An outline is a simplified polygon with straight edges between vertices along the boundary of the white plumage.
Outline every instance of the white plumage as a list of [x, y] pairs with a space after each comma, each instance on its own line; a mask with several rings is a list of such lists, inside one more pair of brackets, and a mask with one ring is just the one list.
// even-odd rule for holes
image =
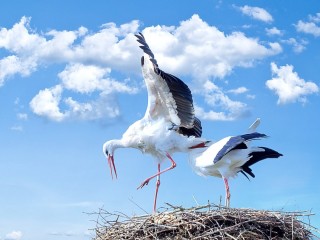
[[[131, 125], [123, 135], [121, 139], [107, 141], [103, 146], [103, 153], [107, 156], [112, 178], [114, 173], [117, 178], [117, 174], [114, 162], [114, 151], [118, 148], [135, 148], [152, 155], [156, 160], [158, 164], [158, 172], [144, 181], [138, 188], [138, 189], [148, 184], [152, 178], [157, 177], [157, 181], [154, 202], [154, 211], [156, 211], [156, 203], [158, 191], [160, 183], [160, 175], [176, 166], [176, 164], [171, 156], [175, 152], [186, 152], [190, 149], [205, 147], [207, 142], [201, 138], [202, 129], [200, 120], [195, 117], [192, 97], [191, 92], [186, 84], [176, 77], [163, 71], [159, 68], [156, 60], [143, 35], [140, 33], [136, 35], [137, 41], [141, 44], [140, 48], [144, 50], [144, 55], [141, 60], [142, 71], [148, 93], [148, 103], [146, 112], [144, 117]], [[171, 167], [161, 171], [160, 165], [167, 157], [171, 162]]]
[[226, 192], [226, 206], [230, 207], [230, 193], [228, 181], [229, 177], [235, 177], [240, 172], [244, 174], [248, 178], [247, 174], [253, 177], [255, 177], [250, 167], [257, 162], [267, 158], [277, 158], [283, 155], [271, 149], [264, 147], [252, 147], [250, 141], [263, 138], [267, 135], [255, 132], [256, 128], [260, 123], [260, 119], [257, 119], [249, 128], [247, 134], [226, 137], [217, 142], [212, 144], [206, 149], [192, 150], [189, 155], [189, 161], [194, 171], [201, 176], [213, 176], [222, 178], [224, 180]]

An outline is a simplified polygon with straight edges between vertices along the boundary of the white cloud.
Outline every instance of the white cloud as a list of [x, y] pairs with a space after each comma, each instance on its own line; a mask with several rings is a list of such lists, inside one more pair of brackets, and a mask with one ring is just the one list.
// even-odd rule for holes
[[186, 75], [190, 74], [196, 79], [200, 78], [205, 79], [212, 77], [222, 78], [229, 74], [236, 67], [249, 67], [253, 66], [254, 61], [278, 54], [282, 51], [281, 46], [277, 43], [268, 43], [267, 47], [259, 43], [258, 39], [246, 37], [243, 32], [234, 32], [228, 35], [225, 34], [215, 27], [209, 25], [205, 22], [197, 15], [193, 15], [190, 19], [181, 22], [179, 26], [170, 28], [163, 26], [147, 27], [143, 32], [155, 54], [160, 67], [169, 72]]
[[46, 117], [50, 119], [51, 120], [57, 121], [61, 121], [65, 118], [65, 114], [61, 112], [59, 108], [59, 104], [61, 100], [61, 96], [63, 89], [60, 84], [56, 86], [51, 88], [47, 88], [43, 90], [40, 90], [38, 94], [31, 100], [30, 105], [31, 108], [34, 113], [40, 116]]
[[22, 132], [23, 131], [23, 127], [20, 125], [15, 125], [10, 128], [10, 129], [14, 131]]
[[287, 65], [279, 67], [274, 63], [271, 63], [271, 69], [273, 78], [267, 81], [266, 82], [266, 86], [277, 94], [278, 98], [277, 104], [283, 104], [292, 103], [298, 101], [302, 102], [302, 103], [306, 102], [306, 96], [315, 93], [319, 92], [319, 88], [315, 83], [311, 82], [307, 82], [299, 77], [297, 73], [293, 71], [293, 65]]
[[4, 83], [6, 78], [8, 78], [15, 75], [15, 74], [19, 74], [22, 76], [27, 76], [31, 74], [35, 69], [36, 68], [36, 64], [33, 60], [32, 58], [21, 58], [17, 56], [13, 55], [5, 57], [2, 59], [0, 59], [0, 88]]
[[[91, 120], [100, 119], [104, 117], [113, 118], [120, 116], [120, 111], [118, 106], [113, 96], [111, 95], [105, 94], [102, 92], [97, 99], [82, 103], [75, 100], [72, 97], [68, 97], [62, 100], [62, 96], [63, 89], [61, 85], [56, 86], [51, 88], [47, 88], [41, 91], [31, 100], [30, 105], [31, 108], [34, 113], [40, 116], [50, 119], [50, 120], [59, 122], [65, 120], [70, 119]], [[65, 102], [65, 108], [66, 109], [62, 110], [61, 104]]]
[[211, 108], [215, 109], [213, 110], [205, 111], [204, 107], [195, 106], [195, 112], [198, 117], [202, 119], [209, 120], [214, 120], [212, 121], [219, 120], [228, 121], [233, 120], [244, 117], [248, 114], [248, 108], [246, 104], [238, 101], [234, 101], [229, 98], [226, 94], [224, 94], [222, 90], [210, 81], [205, 82], [205, 88], [202, 90], [206, 104]]
[[271, 14], [264, 9], [259, 7], [253, 7], [246, 5], [242, 7], [239, 7], [240, 11], [244, 14], [253, 18], [254, 19], [269, 23], [273, 21], [273, 18]]
[[318, 23], [319, 21], [320, 23], [320, 13], [318, 13], [314, 16], [310, 15], [309, 16], [310, 21]]
[[238, 94], [242, 94], [249, 91], [246, 87], [239, 87], [239, 88], [228, 90], [229, 93]]
[[71, 64], [66, 67], [63, 71], [58, 74], [59, 77], [62, 81], [63, 85], [66, 89], [81, 93], [90, 93], [96, 91], [101, 91], [105, 93], [120, 92], [132, 94], [137, 93], [138, 89], [135, 87], [131, 87], [126, 84], [109, 78], [111, 70], [110, 68], [103, 68], [98, 66], [92, 65], [75, 64]]
[[295, 26], [297, 31], [300, 32], [301, 32], [314, 35], [315, 37], [319, 37], [320, 35], [320, 27], [318, 26], [313, 22], [306, 22], [299, 20], [297, 24]]
[[316, 24], [320, 22], [320, 13], [317, 13], [315, 16], [309, 15], [309, 22], [304, 22], [306, 21], [299, 20], [297, 24], [293, 25], [295, 26], [297, 31], [300, 32], [301, 32], [314, 35], [315, 37], [319, 37], [320, 35], [320, 26], [319, 26]]
[[67, 66], [62, 72], [58, 74], [59, 78], [61, 79], [63, 84], [65, 88], [71, 90], [81, 93], [90, 93], [97, 90], [101, 89], [101, 81], [105, 75], [110, 73], [111, 70], [108, 68], [102, 68], [98, 66], [77, 64], [73, 64]]
[[25, 113], [18, 113], [17, 116], [18, 119], [21, 120], [28, 120], [28, 115]]
[[277, 28], [275, 27], [271, 27], [273, 28], [266, 28], [265, 30], [267, 34], [268, 35], [270, 36], [275, 35], [282, 36], [283, 34], [283, 32]]
[[309, 43], [307, 41], [303, 40], [298, 41], [294, 38], [290, 38], [286, 40], [282, 40], [282, 42], [292, 46], [293, 47], [293, 51], [296, 53], [300, 53], [306, 49], [306, 45]]
[[[109, 78], [110, 69], [92, 65], [72, 64], [69, 65], [61, 72], [58, 75], [61, 80], [62, 84], [53, 88], [42, 90], [34, 97], [30, 103], [31, 108], [35, 114], [42, 116], [54, 121], [60, 121], [70, 119], [92, 120], [99, 119], [106, 117], [111, 118], [115, 118], [120, 115], [120, 111], [115, 99], [114, 98], [114, 93], [121, 93], [134, 94], [138, 92], [137, 87], [131, 87], [124, 82], [123, 83]], [[84, 102], [80, 102], [69, 96], [64, 98], [63, 95], [64, 89], [73, 91], [78, 93], [85, 94], [88, 101]], [[90, 96], [92, 92], [99, 92], [98, 98], [94, 99]], [[62, 111], [62, 105], [66, 108]]]
[[245, 96], [249, 99], [255, 99], [256, 97], [256, 96], [252, 94], [248, 94]]
[[[60, 121], [78, 117], [85, 120], [91, 114], [92, 118], [107, 117], [114, 117], [120, 114], [118, 106], [113, 97], [115, 92], [128, 94], [137, 93], [138, 89], [132, 85], [131, 81], [113, 79], [111, 73], [117, 70], [126, 74], [140, 73], [140, 57], [142, 53], [133, 34], [137, 32], [140, 26], [140, 22], [136, 20], [118, 26], [114, 23], [103, 24], [98, 32], [93, 32], [82, 26], [73, 31], [61, 30], [51, 30], [47, 32], [39, 32], [29, 28], [30, 18], [24, 17], [10, 29], [0, 28], [0, 48], [6, 49], [10, 54], [0, 59], [0, 86], [4, 84], [6, 79], [15, 75], [28, 76], [43, 66], [48, 67], [53, 64], [65, 64], [65, 68], [62, 72], [57, 73], [60, 81], [56, 87], [47, 87], [39, 92], [30, 103], [30, 107], [35, 114], [56, 121]], [[209, 79], [222, 78], [229, 74], [237, 67], [252, 67], [256, 61], [278, 54], [283, 50], [278, 42], [261, 43], [258, 38], [250, 38], [241, 32], [233, 32], [228, 35], [205, 22], [198, 15], [194, 15], [189, 19], [183, 21], [177, 26], [155, 26], [147, 27], [142, 31], [155, 54], [160, 67], [166, 71], [179, 76], [190, 75], [200, 88], [204, 88], [204, 83]], [[85, 95], [88, 100], [84, 103], [74, 98], [73, 93]], [[106, 111], [101, 108], [103, 98], [107, 98], [110, 103]], [[264, 11], [258, 9], [254, 15], [263, 19]], [[233, 105], [231, 99], [228, 104]], [[224, 95], [220, 94], [222, 100]]]
[[97, 100], [94, 100], [89, 102], [81, 103], [75, 100], [70, 97], [64, 100], [66, 104], [69, 108], [68, 113], [68, 118], [80, 119], [85, 120], [91, 120], [100, 119], [104, 117], [113, 118], [117, 118], [120, 114], [120, 110], [118, 106], [112, 96], [106, 95], [101, 94]]
[[21, 231], [13, 231], [10, 233], [6, 234], [5, 239], [6, 240], [19, 240], [21, 239], [23, 235]]

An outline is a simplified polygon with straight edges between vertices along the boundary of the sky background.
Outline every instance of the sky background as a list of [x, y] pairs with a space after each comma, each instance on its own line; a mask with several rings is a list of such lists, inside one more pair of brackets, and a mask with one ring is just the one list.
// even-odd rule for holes
[[[144, 179], [157, 171], [154, 159], [134, 149], [120, 149], [114, 154], [119, 178], [112, 181], [101, 146], [107, 140], [120, 138], [129, 125], [143, 117], [147, 103], [147, 95], [140, 69], [141, 52], [133, 34], [142, 31], [152, 49], [161, 69], [177, 76], [185, 81], [192, 91], [197, 115], [202, 121], [204, 138], [216, 141], [226, 136], [244, 133], [257, 116], [261, 118], [259, 131], [271, 136], [257, 144], [275, 149], [283, 154], [282, 158], [265, 160], [252, 167], [256, 178], [249, 181], [241, 175], [230, 181], [232, 207], [291, 211], [311, 211], [317, 215], [310, 218], [312, 226], [320, 227], [319, 155], [320, 77], [320, 2], [315, 0], [305, 1], [299, 0], [291, 1], [277, 0], [261, 1], [186, 0], [182, 2], [169, 0], [157, 1], [126, 0], [108, 1], [24, 1], [12, 0], [1, 3], [0, 27], [0, 240], [38, 240], [91, 239], [96, 217], [88, 214], [102, 207], [110, 212], [119, 211], [131, 215], [144, 213], [140, 208], [152, 213], [155, 180], [141, 190], [135, 190]], [[185, 153], [174, 154], [178, 167], [162, 175], [157, 207], [165, 207], [167, 203], [189, 207], [210, 202], [218, 204], [225, 193], [222, 179], [211, 177], [203, 178], [192, 172]], [[162, 167], [170, 166], [168, 161]]]

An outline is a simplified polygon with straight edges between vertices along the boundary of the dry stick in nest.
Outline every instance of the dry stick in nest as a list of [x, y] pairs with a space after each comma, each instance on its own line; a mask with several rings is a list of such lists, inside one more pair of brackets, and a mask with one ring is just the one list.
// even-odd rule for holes
[[[156, 215], [149, 215], [130, 217], [122, 213], [111, 213], [105, 210], [100, 209], [98, 213], [93, 213], [98, 215], [95, 240], [122, 239], [223, 239], [268, 239], [272, 240], [281, 239], [293, 239], [297, 240], [304, 239], [320, 238], [312, 234], [312, 231], [319, 231], [310, 225], [298, 220], [298, 217], [308, 217], [314, 215], [305, 211], [297, 212], [266, 211], [262, 210], [242, 209], [225, 208], [220, 206], [210, 204], [187, 209], [167, 204], [170, 208]], [[116, 220], [109, 220], [111, 218]]]

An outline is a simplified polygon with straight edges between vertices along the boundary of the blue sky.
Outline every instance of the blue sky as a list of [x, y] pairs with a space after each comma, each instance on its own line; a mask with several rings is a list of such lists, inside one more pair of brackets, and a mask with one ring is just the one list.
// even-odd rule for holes
[[[116, 152], [115, 158], [119, 179], [112, 181], [106, 160], [101, 152], [104, 141], [120, 137], [129, 125], [143, 116], [148, 102], [139, 64], [141, 53], [133, 34], [143, 32], [158, 61], [160, 68], [181, 78], [189, 85], [193, 93], [197, 116], [202, 120], [204, 137], [212, 140], [243, 133], [258, 116], [262, 121], [258, 131], [271, 136], [257, 144], [273, 148], [285, 155], [281, 158], [262, 161], [252, 168], [257, 177], [250, 181], [240, 175], [230, 181], [232, 207], [278, 210], [311, 210], [317, 215], [310, 218], [313, 225], [320, 227], [320, 198], [318, 170], [320, 166], [318, 155], [319, 142], [320, 70], [317, 66], [320, 59], [320, 2], [313, 0], [307, 4], [301, 0], [291, 2], [275, 0], [265, 1], [225, 1], [221, 0], [187, 1], [123, 1], [23, 1], [13, 0], [1, 4], [0, 25], [0, 147], [0, 240], [90, 239], [95, 218], [84, 213], [97, 211], [100, 206], [110, 211], [120, 211], [131, 215], [144, 213], [135, 203], [148, 212], [152, 211], [155, 181], [141, 190], [135, 189], [147, 177], [156, 172], [156, 165], [152, 158], [133, 149], [121, 149]], [[212, 202], [219, 203], [220, 197], [225, 197], [222, 179], [198, 177], [189, 167], [186, 154], [174, 154], [178, 168], [163, 175], [158, 200], [158, 207], [165, 206], [165, 202], [186, 207]]]

